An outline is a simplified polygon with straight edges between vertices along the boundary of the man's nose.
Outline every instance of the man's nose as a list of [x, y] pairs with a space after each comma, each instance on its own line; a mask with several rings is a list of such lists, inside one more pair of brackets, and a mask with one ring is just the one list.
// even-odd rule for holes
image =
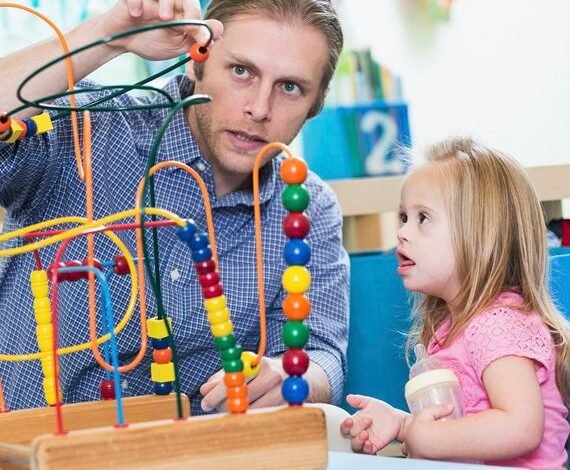
[[251, 90], [245, 105], [244, 106], [244, 114], [255, 122], [261, 122], [270, 120], [271, 116], [271, 100], [272, 96], [270, 87], [262, 85]]

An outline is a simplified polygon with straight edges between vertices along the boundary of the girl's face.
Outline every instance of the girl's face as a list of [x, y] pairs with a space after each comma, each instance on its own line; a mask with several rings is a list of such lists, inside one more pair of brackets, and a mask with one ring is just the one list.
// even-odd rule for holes
[[398, 273], [407, 289], [440, 298], [449, 303], [453, 300], [459, 291], [460, 284], [457, 273], [455, 256], [452, 245], [450, 223], [444, 198], [442, 192], [438, 187], [444, 183], [428, 164], [413, 171], [405, 180], [401, 193], [400, 216], [400, 228], [398, 232], [398, 241], [397, 254], [399, 262]]

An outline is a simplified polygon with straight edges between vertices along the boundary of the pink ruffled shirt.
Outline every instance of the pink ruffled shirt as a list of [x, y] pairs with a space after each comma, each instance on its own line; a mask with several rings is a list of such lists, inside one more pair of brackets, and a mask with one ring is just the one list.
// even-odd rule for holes
[[[564, 447], [570, 432], [570, 425], [567, 420], [568, 412], [556, 384], [555, 370], [556, 362], [555, 350], [552, 337], [538, 314], [525, 314], [512, 307], [523, 302], [517, 293], [505, 292], [498, 297], [497, 302], [498, 306], [490, 309], [477, 316], [451, 344], [443, 349], [434, 338], [430, 343], [427, 350], [428, 354], [442, 361], [454, 371], [460, 382], [464, 400], [465, 414], [469, 415], [486, 410], [491, 407], [482, 379], [483, 373], [487, 366], [497, 359], [507, 356], [519, 356], [533, 359], [537, 366], [536, 372], [543, 399], [545, 416], [545, 426], [543, 439], [539, 447], [529, 455], [508, 461], [486, 462], [488, 464], [521, 467], [532, 469], [561, 469], [568, 458]], [[443, 339], [448, 334], [451, 324], [449, 319], [436, 331], [436, 338]]]

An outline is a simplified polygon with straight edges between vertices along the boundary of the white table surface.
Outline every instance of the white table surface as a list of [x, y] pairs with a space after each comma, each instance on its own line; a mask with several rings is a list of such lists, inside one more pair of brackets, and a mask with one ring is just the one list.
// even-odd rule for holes
[[[329, 451], [328, 455], [330, 459], [326, 470], [401, 470], [410, 470], [415, 469], [420, 470], [467, 470], [500, 469], [507, 469], [507, 467], [484, 466], [473, 464], [469, 464], [445, 462], [389, 457], [374, 456], [361, 454]], [[508, 470], [513, 470], [511, 466]]]

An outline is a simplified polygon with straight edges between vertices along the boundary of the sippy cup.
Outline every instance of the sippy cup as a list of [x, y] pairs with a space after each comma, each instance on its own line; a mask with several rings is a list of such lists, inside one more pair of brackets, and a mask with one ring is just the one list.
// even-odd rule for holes
[[422, 344], [417, 344], [414, 349], [416, 360], [415, 364], [410, 368], [410, 379], [405, 386], [405, 397], [411, 413], [415, 415], [423, 409], [429, 406], [445, 404], [451, 404], [454, 408], [451, 414], [442, 419], [460, 418], [463, 414], [463, 401], [459, 382], [453, 371], [447, 368], [438, 360], [427, 356], [425, 348]]

